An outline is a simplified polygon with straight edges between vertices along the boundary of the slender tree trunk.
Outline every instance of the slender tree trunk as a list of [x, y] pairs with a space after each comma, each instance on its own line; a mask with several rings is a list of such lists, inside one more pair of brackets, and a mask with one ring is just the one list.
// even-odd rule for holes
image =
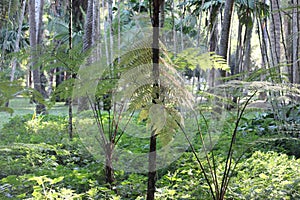
[[[73, 102], [71, 97], [69, 97], [68, 103], [68, 113], [69, 117], [68, 124], [68, 131], [70, 140], [74, 139], [73, 138], [73, 107]], [[73, 1], [71, 0], [69, 0], [69, 53], [71, 50], [73, 45], [72, 42], [72, 37], [73, 19]], [[73, 71], [69, 72], [69, 76], [68, 78], [72, 79], [75, 75]]]
[[[253, 27], [252, 25], [250, 26], [246, 26], [244, 41], [243, 59], [243, 63], [242, 65], [243, 71], [248, 72], [252, 69], [250, 69], [251, 62], [250, 64], [251, 58], [251, 42]], [[245, 73], [244, 77], [248, 76], [248, 73]]]
[[[153, 95], [152, 100], [153, 104], [156, 104], [158, 99], [159, 99], [159, 89], [160, 91], [159, 84], [159, 50], [159, 9], [160, 7], [159, 0], [153, 0], [153, 14], [152, 18], [153, 34], [152, 52], [153, 74], [154, 79], [153, 90]], [[156, 139], [157, 135], [156, 134], [156, 130], [151, 130], [150, 142], [149, 157], [148, 179], [147, 192], [147, 200], [154, 200], [155, 198], [155, 194], [156, 172]]]
[[298, 20], [298, 0], [293, 0], [292, 2], [294, 7], [292, 11], [292, 83], [299, 83], [299, 39]]
[[[285, 36], [285, 41], [288, 41], [286, 44], [286, 57], [287, 69], [289, 80], [292, 84], [293, 82], [292, 69], [293, 68], [289, 66], [292, 66], [292, 45], [289, 41], [290, 41], [290, 38], [292, 34], [292, 24], [290, 18], [291, 12], [288, 12], [284, 17]], [[290, 7], [290, 4], [289, 5]]]
[[164, 27], [165, 19], [165, 0], [160, 0], [160, 26], [161, 28]]
[[[182, 6], [183, 8], [184, 9], [180, 10], [180, 48], [181, 46], [180, 51], [183, 51], [184, 49], [184, 45], [183, 36], [184, 38], [183, 29], [183, 22], [185, 15], [184, 17], [185, 13], [185, 8], [186, 7]], [[179, 4], [181, 4], [181, 0], [179, 0]], [[185, 3], [185, 0], [183, 0], [183, 3]]]
[[[207, 27], [208, 25], [209, 27], [209, 33], [210, 35], [208, 36], [209, 40], [208, 42], [209, 44], [209, 51], [211, 52], [215, 52], [217, 49], [218, 37], [219, 33], [218, 24], [219, 24], [218, 19], [219, 21], [218, 17], [220, 8], [221, 7], [213, 5], [210, 7], [209, 20]], [[218, 71], [215, 69], [210, 69], [208, 73], [209, 77], [208, 78], [208, 84], [209, 88], [213, 88], [215, 85], [215, 81], [218, 76]]]
[[[30, 35], [31, 55], [31, 65], [33, 69], [33, 74], [32, 72], [33, 77], [34, 89], [41, 94], [43, 94], [42, 87], [41, 76], [40, 67], [36, 67], [35, 65], [39, 55], [39, 52], [38, 45], [40, 45], [42, 41], [42, 21], [43, 9], [44, 1], [42, 0], [29, 0], [29, 19]], [[36, 104], [36, 113], [38, 114], [42, 114], [46, 112], [46, 108], [44, 104], [40, 103], [40, 101], [36, 99], [35, 98]]]
[[175, 23], [175, 17], [174, 13], [175, 7], [175, 1], [173, 1], [172, 4], [172, 9], [171, 7], [172, 11], [171, 9], [172, 17], [172, 22], [173, 28], [172, 26], [173, 32], [173, 43], [174, 49], [173, 47], [174, 51], [174, 56], [176, 57], [178, 51], [177, 50], [177, 33]]
[[[64, 81], [65, 77], [64, 73], [66, 73], [61, 69], [63, 68], [57, 67], [55, 70], [55, 75], [56, 73], [55, 78], [55, 84], [56, 88]], [[56, 102], [59, 102], [63, 100], [58, 96], [56, 96]]]
[[114, 45], [113, 42], [114, 42], [113, 39], [114, 32], [113, 25], [113, 15], [112, 6], [113, 2], [112, 0], [108, 0], [108, 21], [110, 29], [109, 28], [110, 48], [110, 63], [114, 61], [112, 60], [114, 56], [113, 45]]
[[241, 59], [242, 43], [242, 33], [243, 27], [241, 23], [239, 21], [238, 30], [238, 36], [236, 49], [235, 58], [235, 69], [234, 69], [232, 74], [237, 74], [241, 72]]

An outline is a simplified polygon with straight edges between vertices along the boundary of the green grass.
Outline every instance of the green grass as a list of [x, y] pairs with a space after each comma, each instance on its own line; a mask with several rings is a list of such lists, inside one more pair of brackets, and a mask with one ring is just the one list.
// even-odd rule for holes
[[[8, 122], [10, 118], [19, 115], [34, 114], [35, 109], [35, 105], [30, 103], [30, 99], [28, 98], [18, 97], [11, 100], [10, 103], [9, 107], [11, 107], [14, 111], [14, 113], [12, 115], [8, 113], [4, 112], [0, 112], [0, 132], [3, 125], [4, 124]], [[58, 103], [57, 103], [52, 107], [48, 110], [49, 114], [56, 115], [65, 116], [63, 115], [68, 115], [68, 107], [67, 105], [66, 107], [64, 102], [60, 102]]]

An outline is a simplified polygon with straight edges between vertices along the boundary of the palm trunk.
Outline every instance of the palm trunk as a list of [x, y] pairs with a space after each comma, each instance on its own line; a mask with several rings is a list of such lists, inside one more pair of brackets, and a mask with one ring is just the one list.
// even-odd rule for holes
[[[88, 0], [88, 4], [86, 17], [85, 28], [85, 32], [83, 40], [83, 51], [87, 51], [88, 50], [92, 47], [93, 43], [93, 17], [94, 13], [93, 4], [93, 0]], [[88, 98], [84, 96], [83, 97], [79, 97], [78, 102], [78, 112], [81, 112], [89, 109], [88, 100]], [[88, 63], [89, 65], [92, 61], [91, 58], [92, 57], [88, 58]]]
[[[234, 0], [226, 0], [225, 4], [224, 13], [224, 17], [222, 23], [221, 36], [220, 40], [220, 44], [218, 52], [218, 54], [224, 58], [226, 60], [227, 60], [227, 56], [229, 43], [229, 35], [230, 31], [232, 14], [233, 10]], [[226, 76], [226, 72], [223, 70], [220, 71], [222, 77], [224, 77]]]
[[292, 83], [299, 83], [299, 70], [298, 51], [298, 47], [299, 43], [298, 42], [299, 38], [298, 33], [298, 11], [297, 7], [298, 5], [298, 0], [293, 0], [293, 7], [294, 5], [292, 16]]
[[[209, 51], [211, 52], [215, 52], [217, 48], [218, 38], [219, 33], [218, 26], [218, 15], [220, 7], [218, 6], [212, 5], [210, 8], [210, 10], [209, 23], [208, 23], [210, 35], [208, 36], [209, 40]], [[208, 73], [208, 82], [209, 88], [213, 88], [215, 85], [215, 81], [218, 73], [216, 69], [210, 69]]]
[[241, 68], [239, 67], [241, 67], [240, 62], [241, 64], [241, 59], [242, 43], [242, 31], [243, 27], [241, 23], [239, 23], [238, 28], [238, 36], [236, 49], [235, 58], [235, 68], [236, 69], [232, 70], [232, 75], [237, 74], [241, 72]]
[[[248, 71], [249, 73], [250, 69], [250, 64], [251, 58], [250, 60], [251, 54], [251, 42], [253, 26], [250, 26], [246, 27], [244, 44], [245, 48], [243, 56], [244, 60], [242, 61], [244, 62], [243, 65], [243, 69], [244, 71]], [[247, 72], [246, 75], [247, 77]]]
[[281, 33], [280, 14], [279, 15], [280, 9], [279, 4], [280, 4], [279, 0], [272, 0], [270, 1], [271, 7], [271, 13], [272, 11], [270, 22], [270, 34], [271, 56], [273, 67], [276, 67], [277, 69], [278, 75], [280, 75], [280, 71], [281, 71], [279, 66], [281, 53], [280, 40]]
[[[29, 3], [29, 15], [30, 37], [30, 44], [32, 49], [31, 54], [31, 66], [34, 67], [38, 58], [38, 54], [39, 50], [38, 49], [38, 45], [40, 45], [42, 41], [42, 17], [44, 0], [30, 0]], [[42, 87], [41, 76], [40, 67], [36, 67], [34, 68], [32, 73], [33, 79], [34, 89], [41, 94], [43, 94]], [[36, 103], [36, 112], [37, 114], [41, 114], [46, 112], [46, 106], [39, 102], [41, 101], [35, 99]]]

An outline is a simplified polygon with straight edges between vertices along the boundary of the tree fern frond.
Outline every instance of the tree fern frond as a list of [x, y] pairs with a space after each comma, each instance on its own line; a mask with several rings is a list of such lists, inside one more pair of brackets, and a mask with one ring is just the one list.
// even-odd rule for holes
[[214, 52], [210, 52], [200, 53], [198, 49], [194, 48], [188, 48], [177, 55], [177, 57], [175, 61], [175, 63], [178, 67], [183, 68], [188, 67], [193, 70], [198, 66], [202, 69], [205, 70], [214, 68], [216, 69], [220, 69], [228, 71], [230, 70], [230, 68], [227, 64], [226, 60], [222, 57], [218, 55]]

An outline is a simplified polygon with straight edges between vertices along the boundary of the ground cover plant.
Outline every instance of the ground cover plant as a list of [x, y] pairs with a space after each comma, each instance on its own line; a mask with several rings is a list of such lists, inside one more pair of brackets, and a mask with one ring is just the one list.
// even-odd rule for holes
[[[115, 172], [116, 180], [112, 187], [105, 182], [105, 173], [103, 169], [103, 163], [96, 159], [86, 150], [79, 137], [75, 136], [71, 142], [69, 139], [67, 129], [68, 120], [63, 115], [53, 115], [37, 116], [33, 119], [33, 114], [24, 114], [11, 117], [3, 126], [1, 130], [0, 195], [1, 199], [144, 199], [146, 192], [147, 174], [139, 173], [131, 173], [120, 171]], [[255, 120], [261, 120], [261, 117], [249, 113], [243, 119], [240, 127], [241, 131], [237, 139], [237, 143], [245, 147], [235, 150], [236, 156], [241, 158], [233, 170], [226, 195], [226, 199], [295, 199], [300, 198], [300, 165], [298, 157], [299, 140], [288, 137], [281, 138], [277, 137], [271, 132], [265, 133], [266, 137], [261, 137], [261, 132], [253, 130], [252, 122], [256, 124]], [[165, 168], [157, 171], [156, 199], [211, 199], [209, 187], [192, 151], [188, 149], [180, 158]], [[228, 122], [213, 151], [216, 156], [216, 175], [221, 178], [225, 165], [226, 157], [225, 153], [229, 143], [233, 127], [228, 117]], [[132, 144], [130, 150], [143, 151], [146, 143], [123, 136], [121, 145]], [[204, 160], [203, 164], [205, 170], [209, 170], [208, 162]], [[272, 126], [273, 121], [263, 126]], [[197, 139], [194, 147], [197, 147]], [[262, 112], [262, 116], [267, 115]]]

